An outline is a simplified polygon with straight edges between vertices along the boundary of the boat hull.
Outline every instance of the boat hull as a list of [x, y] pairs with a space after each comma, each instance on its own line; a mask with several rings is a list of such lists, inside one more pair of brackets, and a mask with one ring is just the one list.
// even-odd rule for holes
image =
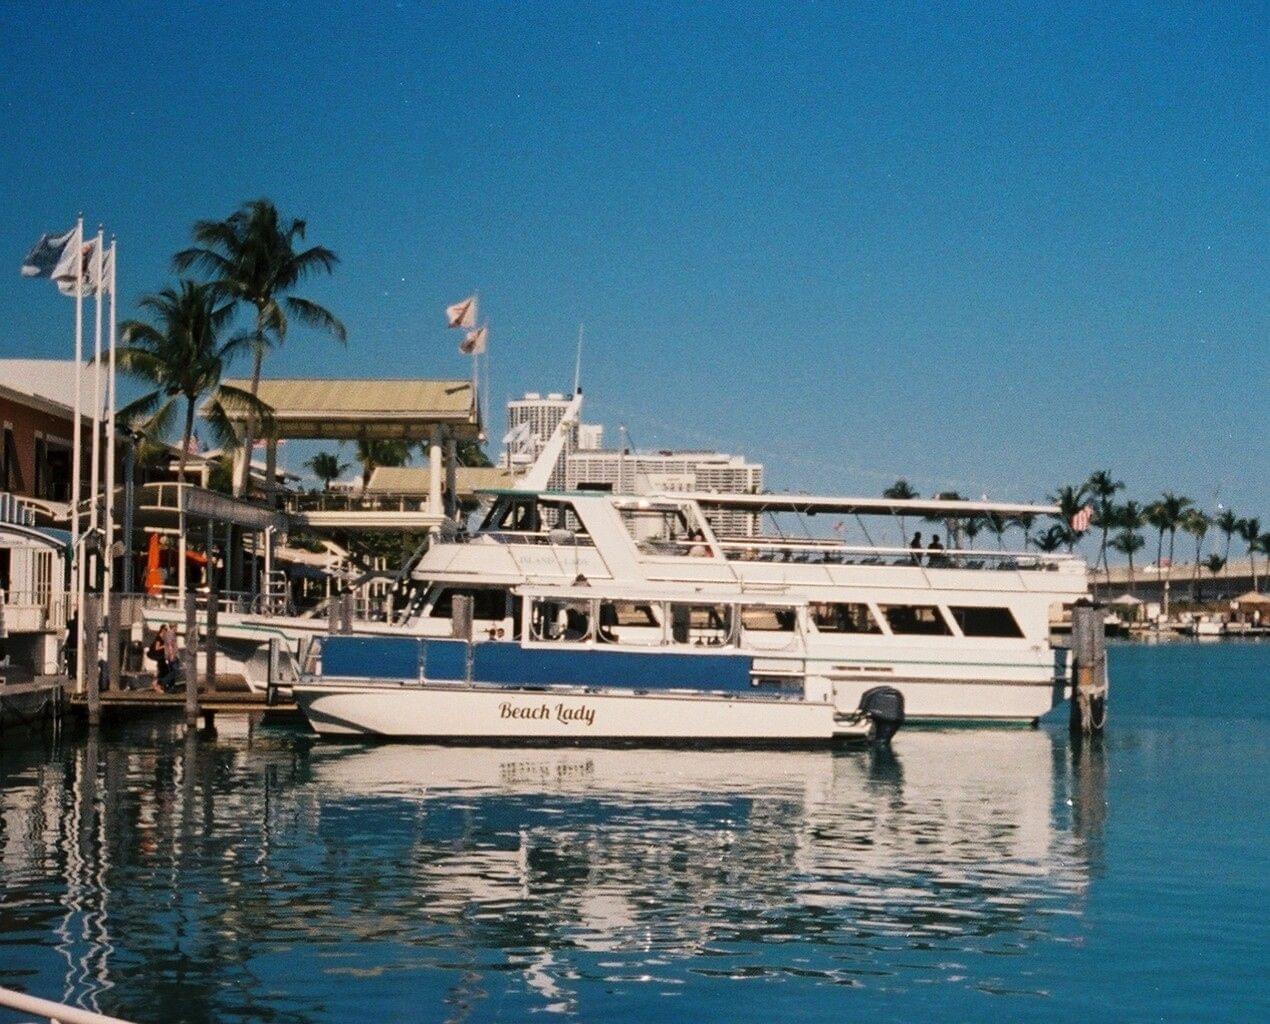
[[866, 719], [839, 715], [831, 703], [786, 699], [740, 698], [725, 694], [600, 691], [561, 687], [530, 690], [500, 686], [463, 686], [325, 678], [320, 682], [305, 681], [294, 686], [294, 698], [316, 732], [324, 736], [452, 742], [633, 743], [761, 743], [828, 744], [836, 741], [869, 739], [871, 727]]

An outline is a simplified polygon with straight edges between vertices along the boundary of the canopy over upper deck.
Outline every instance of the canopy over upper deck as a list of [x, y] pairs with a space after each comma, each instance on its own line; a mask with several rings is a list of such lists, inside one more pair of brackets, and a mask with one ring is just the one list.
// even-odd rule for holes
[[895, 515], [918, 517], [958, 518], [992, 514], [1015, 517], [1035, 517], [1055, 515], [1061, 511], [1057, 505], [930, 499], [897, 499], [862, 497], [844, 497], [773, 493], [667, 492], [649, 495], [636, 495], [591, 491], [525, 491], [491, 488], [478, 492], [492, 496], [506, 495], [518, 497], [535, 496], [548, 501], [565, 499], [606, 497], [625, 502], [635, 501], [662, 502], [693, 501], [704, 507], [754, 512], [790, 512], [806, 514]]
[[928, 499], [898, 499], [863, 497], [844, 497], [791, 494], [758, 493], [672, 492], [659, 497], [692, 500], [705, 507], [757, 512], [793, 512], [806, 514], [887, 515], [951, 518], [992, 515], [1016, 517], [1036, 517], [1059, 514], [1059, 506], [981, 501]]
[[[417, 442], [431, 438], [435, 428], [444, 428], [453, 438], [477, 439], [481, 427], [474, 389], [471, 380], [447, 379], [404, 379], [272, 378], [259, 381], [258, 398], [273, 409], [276, 438], [352, 440], [361, 439], [398, 439]], [[250, 390], [250, 380], [235, 379], [224, 382], [239, 389]], [[229, 415], [240, 424], [246, 418], [246, 412], [237, 409]]]

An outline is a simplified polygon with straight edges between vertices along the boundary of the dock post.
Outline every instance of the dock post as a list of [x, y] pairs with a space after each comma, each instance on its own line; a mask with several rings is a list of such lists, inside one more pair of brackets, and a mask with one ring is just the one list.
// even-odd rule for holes
[[107, 686], [113, 692], [118, 692], [121, 686], [122, 638], [122, 609], [123, 605], [122, 594], [111, 592], [108, 596], [107, 649]]
[[97, 594], [90, 593], [85, 595], [82, 609], [83, 633], [83, 649], [77, 653], [84, 667], [89, 726], [100, 726], [101, 718], [100, 668], [99, 655], [101, 617], [101, 597]]
[[199, 714], [197, 683], [198, 625], [197, 616], [197, 601], [195, 593], [189, 592], [185, 597], [186, 626], [185, 661], [185, 719], [188, 730], [196, 728]]
[[342, 611], [340, 632], [343, 634], [349, 634], [353, 633], [354, 607], [355, 595], [350, 591], [344, 594], [342, 600]]
[[474, 672], [474, 598], [470, 595], [454, 595], [452, 599], [452, 636], [465, 641], [465, 684], [472, 687]]
[[219, 591], [219, 580], [214, 561], [213, 528], [210, 519], [207, 531], [207, 565], [206, 569], [208, 590], [206, 622], [206, 650], [205, 659], [207, 692], [215, 694], [217, 687], [217, 646]]
[[1070, 730], [1074, 736], [1087, 736], [1101, 733], [1105, 725], [1108, 688], [1104, 612], [1101, 606], [1083, 602], [1073, 606], [1071, 639], [1072, 651], [1072, 696], [1070, 704]]
[[280, 640], [276, 637], [270, 637], [268, 644], [267, 679], [266, 690], [266, 706], [274, 706], [277, 701], [276, 691], [279, 679], [280, 649]]
[[328, 599], [328, 634], [334, 634], [339, 631], [339, 627], [341, 608], [341, 596], [337, 593], [332, 593]]

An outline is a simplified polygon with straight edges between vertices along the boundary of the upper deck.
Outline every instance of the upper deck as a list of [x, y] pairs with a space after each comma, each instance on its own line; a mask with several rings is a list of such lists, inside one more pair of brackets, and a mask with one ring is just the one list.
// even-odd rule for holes
[[[1023, 590], [1078, 594], [1086, 590], [1085, 563], [1074, 555], [999, 548], [913, 548], [873, 542], [864, 516], [936, 520], [953, 535], [956, 521], [971, 517], [1023, 523], [1058, 512], [1053, 506], [958, 501], [837, 498], [790, 495], [665, 494], [641, 496], [604, 493], [500, 490], [485, 492], [492, 505], [476, 532], [443, 539], [423, 559], [417, 575], [434, 578], [486, 578], [493, 581], [519, 582], [610, 579], [616, 582], [663, 581], [755, 587], [839, 586], [880, 586], [913, 589]], [[855, 516], [867, 543], [816, 535], [807, 521], [823, 513]], [[801, 536], [782, 526], [781, 516], [801, 521]], [[739, 523], [743, 531], [727, 532]]]

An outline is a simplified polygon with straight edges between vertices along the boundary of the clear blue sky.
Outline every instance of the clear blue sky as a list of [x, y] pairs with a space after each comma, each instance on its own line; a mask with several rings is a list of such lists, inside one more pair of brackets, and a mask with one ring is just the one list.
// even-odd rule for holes
[[578, 321], [587, 323], [584, 383], [592, 419], [629, 426], [637, 446], [717, 446], [762, 458], [773, 487], [873, 493], [902, 474], [922, 490], [1027, 499], [1106, 466], [1145, 499], [1166, 487], [1270, 518], [1267, 277], [1267, 9], [1265, 5], [682, 5], [422, 5], [404, 2], [354, 13], [315, 6], [6, 4], [0, 7], [0, 247], [12, 270], [0, 275], [1, 351], [14, 356], [67, 356], [71, 307], [44, 284], [19, 279], [18, 261], [40, 231], [66, 228], [78, 209], [119, 234], [124, 309], [164, 280], [194, 218], [225, 215], [245, 198], [268, 195], [343, 258], [337, 275], [309, 289], [348, 322], [351, 350], [296, 332], [265, 367], [272, 374], [464, 375], [467, 365], [440, 319], [443, 305], [478, 288], [491, 325], [496, 439], [509, 392], [567, 389]]

